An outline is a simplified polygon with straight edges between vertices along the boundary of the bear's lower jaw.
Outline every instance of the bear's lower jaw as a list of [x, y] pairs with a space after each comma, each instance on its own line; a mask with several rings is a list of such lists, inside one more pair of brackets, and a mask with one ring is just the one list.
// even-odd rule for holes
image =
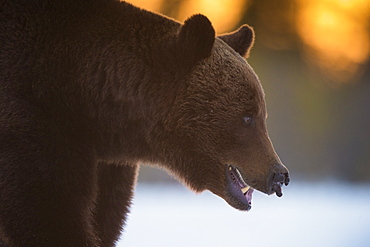
[[226, 168], [226, 174], [227, 186], [226, 186], [228, 197], [229, 195], [230, 200], [226, 200], [229, 204], [237, 209], [245, 211], [249, 211], [251, 209], [252, 197], [252, 196], [254, 189], [247, 184], [242, 177], [238, 169], [235, 167], [231, 165], [227, 165]]

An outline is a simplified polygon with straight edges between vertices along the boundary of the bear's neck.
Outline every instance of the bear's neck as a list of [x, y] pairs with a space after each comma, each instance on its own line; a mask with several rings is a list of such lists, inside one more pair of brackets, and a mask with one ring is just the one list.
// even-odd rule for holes
[[[91, 1], [80, 0], [66, 1], [46, 0], [47, 4], [53, 4], [55, 12], [48, 12], [38, 8], [32, 9], [31, 2], [29, 13], [40, 20], [32, 22], [25, 20], [37, 33], [32, 37], [23, 37], [25, 41], [35, 37], [48, 42], [41, 42], [27, 50], [22, 50], [19, 54], [29, 54], [36, 53], [40, 57], [29, 66], [33, 80], [24, 84], [20, 90], [28, 90], [29, 94], [33, 94], [45, 108], [44, 116], [55, 120], [55, 124], [68, 125], [68, 129], [74, 130], [78, 129], [81, 135], [85, 136], [97, 150], [98, 154], [112, 157], [123, 152], [122, 156], [129, 155], [146, 157], [144, 153], [136, 154], [133, 148], [141, 145], [143, 152], [151, 153], [146, 140], [147, 132], [151, 130], [158, 120], [154, 115], [162, 108], [169, 108], [161, 106], [163, 99], [169, 97], [167, 82], [157, 76], [161, 61], [157, 56], [165, 40], [176, 35], [180, 27], [179, 23], [165, 17], [142, 10], [124, 2], [113, 2], [99, 0]], [[69, 20], [57, 18], [60, 11], [68, 11]]]
[[[81, 87], [87, 91], [83, 91], [84, 104], [89, 111], [88, 118], [98, 126], [95, 130], [101, 148], [101, 155], [113, 157], [117, 154], [127, 158], [128, 155], [145, 157], [150, 155], [150, 148], [145, 139], [147, 135], [144, 131], [150, 131], [156, 123], [158, 108], [167, 109], [161, 106], [163, 98], [167, 98], [171, 94], [166, 93], [167, 83], [157, 76], [159, 63], [166, 61], [158, 61], [158, 52], [163, 45], [162, 41], [177, 34], [180, 24], [167, 18], [139, 9], [128, 4], [121, 2], [117, 8], [110, 11], [101, 11], [112, 14], [94, 19], [94, 23], [91, 27], [90, 39], [100, 41], [92, 44], [86, 54], [90, 54], [91, 58], [85, 68], [87, 77], [80, 79], [87, 84]], [[142, 146], [141, 151], [148, 154], [136, 154], [132, 147]], [[131, 140], [130, 144], [125, 140]]]

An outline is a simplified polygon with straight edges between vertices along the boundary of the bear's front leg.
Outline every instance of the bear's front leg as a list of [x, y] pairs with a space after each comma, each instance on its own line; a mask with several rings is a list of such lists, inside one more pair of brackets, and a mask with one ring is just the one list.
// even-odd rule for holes
[[37, 143], [28, 143], [27, 148], [22, 148], [19, 144], [8, 142], [8, 147], [2, 150], [0, 161], [0, 237], [6, 246], [11, 247], [100, 247], [100, 240], [95, 234], [93, 219], [94, 203], [96, 199], [97, 177], [96, 165], [79, 153], [56, 150], [52, 146], [39, 148]]
[[100, 163], [98, 167], [98, 197], [96, 201], [95, 220], [97, 232], [101, 240], [101, 247], [110, 247], [115, 246], [116, 241], [118, 240], [128, 212], [130, 204], [132, 198], [138, 170], [139, 167], [133, 164], [126, 163], [122, 164], [118, 164]]

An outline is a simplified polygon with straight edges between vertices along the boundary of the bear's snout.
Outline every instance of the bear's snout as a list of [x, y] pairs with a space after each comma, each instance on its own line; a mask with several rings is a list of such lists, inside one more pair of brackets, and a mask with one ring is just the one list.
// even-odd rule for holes
[[284, 165], [280, 164], [276, 164], [275, 167], [274, 171], [272, 171], [269, 177], [268, 182], [268, 190], [269, 190], [268, 194], [271, 194], [276, 193], [277, 196], [280, 197], [283, 195], [282, 192], [282, 185], [285, 184], [286, 186], [290, 183], [289, 173], [287, 169]]

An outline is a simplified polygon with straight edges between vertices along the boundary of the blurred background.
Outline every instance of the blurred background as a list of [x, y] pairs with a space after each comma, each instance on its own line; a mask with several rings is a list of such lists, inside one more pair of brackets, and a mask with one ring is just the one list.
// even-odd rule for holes
[[[370, 229], [370, 188], [370, 35], [370, 0], [177, 0], [130, 0], [134, 5], [169, 16], [182, 22], [191, 15], [201, 13], [207, 16], [213, 24], [218, 34], [234, 31], [241, 25], [246, 23], [255, 28], [256, 41], [248, 61], [258, 75], [265, 90], [269, 116], [268, 121], [269, 134], [280, 157], [290, 170], [293, 184], [284, 189], [286, 197], [291, 189], [293, 195], [303, 201], [301, 205], [291, 197], [277, 201], [270, 199], [265, 201], [273, 207], [283, 206], [299, 215], [306, 214], [308, 218], [294, 218], [292, 223], [303, 222], [295, 225], [289, 232], [299, 236], [296, 226], [313, 226], [320, 222], [342, 222], [344, 228], [333, 230], [326, 230], [317, 243], [308, 241], [304, 244], [297, 245], [294, 241], [288, 244], [267, 241], [262, 231], [252, 235], [256, 238], [255, 246], [311, 246], [369, 246], [370, 238], [368, 233], [362, 232], [363, 227]], [[152, 187], [159, 186], [159, 191], [166, 191], [165, 187], [177, 187], [175, 180], [162, 171], [142, 165], [139, 180], [139, 192], [142, 185]], [[160, 199], [152, 204], [146, 216], [148, 221], [157, 204], [164, 206]], [[196, 245], [190, 240], [187, 246], [219, 246], [215, 243], [223, 243], [219, 241]], [[126, 240], [129, 246], [146, 246], [137, 244], [130, 245], [130, 233], [132, 237], [135, 230], [130, 230], [130, 221]], [[279, 225], [284, 219], [279, 217], [270, 217], [270, 222]], [[322, 210], [312, 211], [306, 204], [322, 205]], [[140, 215], [136, 216], [135, 205], [131, 221], [133, 225], [140, 219]], [[210, 200], [205, 193], [204, 204], [198, 201], [198, 209], [204, 207]], [[177, 206], [182, 212], [192, 205], [190, 198], [187, 206]], [[162, 219], [170, 221], [183, 214], [178, 212], [170, 219]], [[320, 231], [311, 230], [312, 240]], [[213, 205], [217, 205], [218, 198], [212, 195]], [[260, 238], [265, 239], [265, 245], [258, 245]], [[183, 188], [172, 195], [183, 195]], [[233, 210], [225, 205], [225, 213]], [[163, 244], [157, 246], [179, 246], [181, 245]], [[328, 237], [332, 236], [333, 241], [324, 241]], [[285, 210], [285, 221], [290, 213]], [[200, 215], [193, 221], [198, 224]], [[307, 194], [301, 197], [300, 190]], [[138, 200], [146, 200], [138, 195]], [[146, 193], [144, 198], [152, 198]], [[257, 217], [256, 222], [260, 222], [261, 217]], [[311, 232], [306, 227], [302, 231]], [[245, 246], [237, 243], [232, 246]], [[251, 215], [246, 221], [251, 222]], [[169, 196], [168, 202], [173, 201]], [[268, 211], [273, 208], [264, 208]], [[209, 233], [210, 238], [215, 237]]]

